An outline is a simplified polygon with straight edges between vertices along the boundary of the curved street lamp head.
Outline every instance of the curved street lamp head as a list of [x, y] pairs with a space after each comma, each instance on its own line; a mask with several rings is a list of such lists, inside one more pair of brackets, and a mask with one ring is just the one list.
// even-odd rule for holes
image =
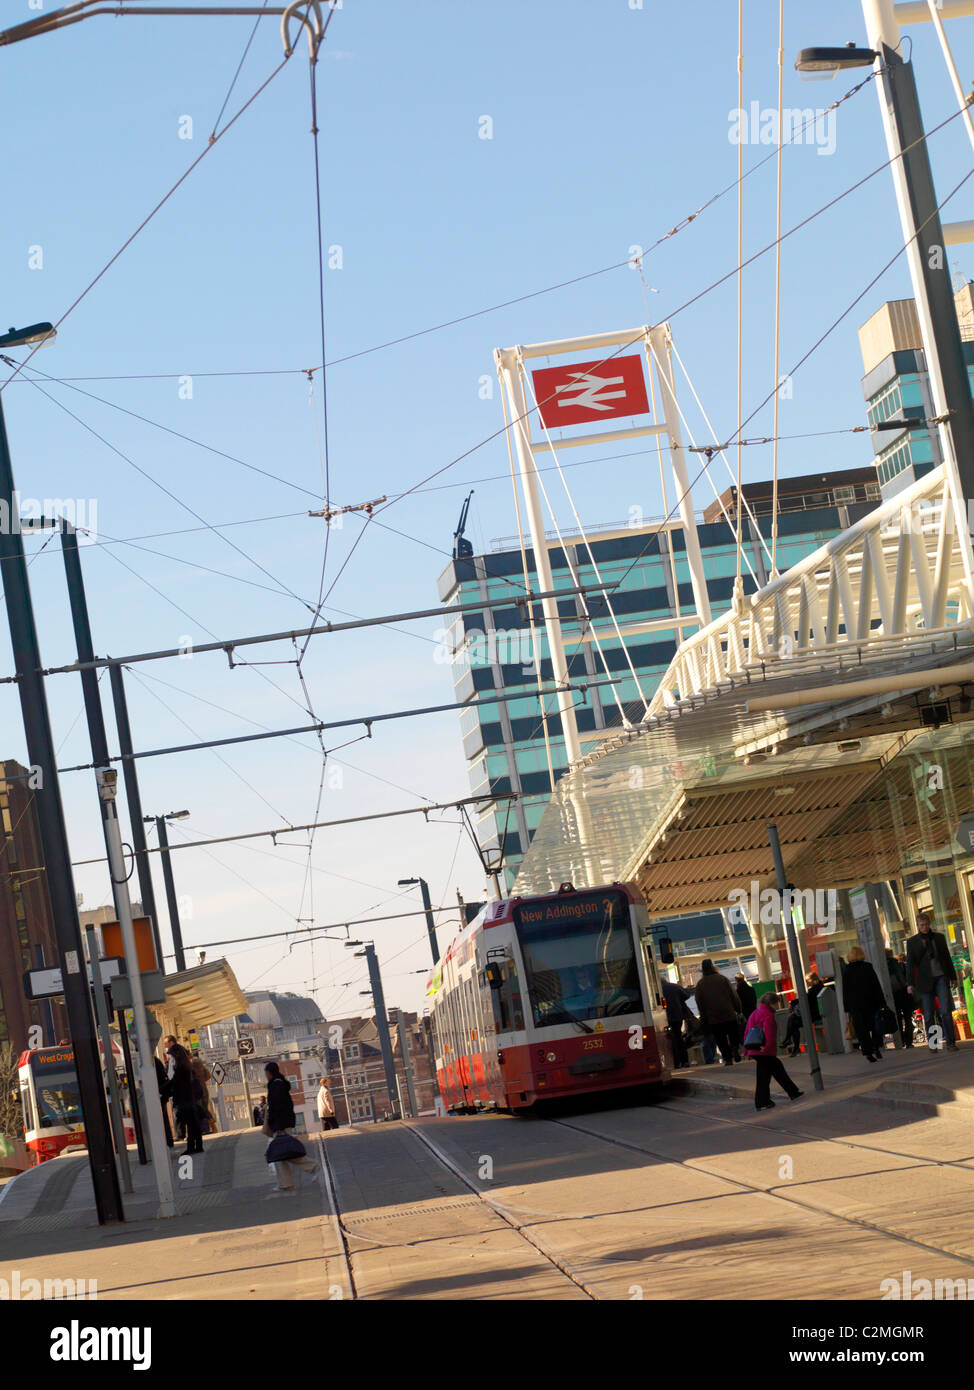
[[33, 324], [19, 330], [12, 327], [6, 334], [0, 335], [0, 348], [24, 346], [49, 341], [56, 337], [56, 330], [50, 322], [42, 322]]
[[834, 78], [838, 71], [850, 68], [869, 66], [874, 62], [878, 55], [874, 50], [867, 48], [859, 48], [852, 42], [843, 47], [814, 47], [801, 50], [795, 63], [796, 70], [804, 76], [823, 79]]

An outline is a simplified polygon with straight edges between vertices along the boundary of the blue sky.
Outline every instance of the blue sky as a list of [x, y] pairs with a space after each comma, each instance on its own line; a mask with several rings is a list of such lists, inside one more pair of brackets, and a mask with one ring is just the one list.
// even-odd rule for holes
[[[32, 366], [54, 378], [151, 376], [164, 379], [77, 382], [81, 389], [278, 476], [263, 476], [65, 386], [10, 385], [3, 400], [21, 496], [95, 502], [99, 543], [83, 551], [97, 651], [114, 655], [303, 626], [318, 593], [324, 524], [307, 516], [323, 489], [314, 415], [303, 370], [320, 362], [314, 192], [307, 51], [302, 47], [73, 313]], [[325, 272], [329, 361], [624, 260], [634, 245], [646, 247], [736, 178], [736, 5], [629, 6], [628, 0], [400, 4], [346, 0], [331, 24], [317, 75], [325, 244], [342, 266]], [[252, 27], [250, 19], [98, 18], [0, 51], [9, 120], [3, 130], [4, 218], [0, 229], [4, 326], [60, 316], [204, 147]], [[496, 347], [639, 325], [648, 319], [640, 277], [625, 267], [427, 336], [331, 366], [327, 378], [332, 503], [342, 505], [406, 491], [501, 426], [500, 400], [478, 394]], [[286, 929], [299, 917], [327, 923], [416, 907], [395, 880], [424, 874], [437, 904], [483, 894], [482, 874], [453, 814], [434, 826], [419, 816], [320, 831], [313, 846], [313, 900], [304, 884], [308, 850], [258, 841], [174, 854], [187, 945]], [[386, 614], [433, 605], [463, 495], [475, 487], [468, 532], [477, 547], [515, 529], [504, 439], [492, 440], [382, 517], [406, 537], [372, 526], [336, 583], [326, 616]], [[148, 760], [141, 765], [147, 811], [192, 810], [171, 838], [223, 836], [311, 820], [322, 763], [313, 737]], [[143, 665], [128, 683], [136, 746], [149, 748], [305, 723], [294, 665], [230, 670], [222, 655]], [[886, 171], [784, 243], [782, 370], [796, 362], [902, 244]], [[434, 661], [436, 621], [315, 639], [303, 666], [314, 709], [325, 720], [451, 700], [450, 670]], [[377, 726], [374, 738], [334, 753], [322, 819], [451, 799], [468, 793], [456, 718], [447, 714]], [[781, 409], [781, 433], [799, 436], [863, 423], [857, 326], [885, 300], [910, 293], [902, 257], [800, 370]], [[784, 227], [798, 222], [886, 159], [872, 84], [837, 111], [834, 154], [799, 145], [784, 152]], [[332, 1017], [360, 1011], [366, 972], [340, 945], [275, 942], [226, 949], [243, 986], [310, 989]], [[650, 314], [660, 320], [733, 267], [736, 256], [736, 196], [732, 192], [645, 259]], [[735, 432], [737, 291], [733, 279], [672, 319], [677, 345], [720, 436]], [[633, 505], [662, 514], [654, 454], [602, 460], [590, 451], [569, 474], [582, 519], [593, 524], [624, 519]], [[787, 13], [785, 106], [825, 107], [859, 76], [807, 85], [791, 69], [799, 47], [864, 38], [857, 6], [832, 2]], [[745, 272], [744, 401], [747, 415], [772, 389], [773, 254]], [[374, 927], [389, 1003], [421, 1008], [428, 955], [421, 917]], [[51, 543], [30, 569], [45, 662], [73, 658], [61, 564]], [[745, 6], [745, 101], [776, 105], [777, 6]], [[783, 440], [780, 470], [794, 474], [869, 463], [867, 435]], [[63, 675], [48, 682], [62, 766], [88, 761], [79, 682]], [[102, 853], [91, 774], [69, 773], [62, 783], [75, 859]], [[932, 33], [916, 28], [914, 54], [928, 128], [952, 112], [952, 99]], [[745, 255], [774, 238], [774, 159], [745, 183]], [[234, 113], [281, 60], [277, 20], [261, 21], [226, 112]], [[930, 143], [941, 197], [970, 168], [970, 148], [957, 120]], [[19, 710], [10, 687], [0, 687], [3, 756], [25, 757]], [[334, 579], [362, 525], [353, 518], [330, 536], [327, 583]], [[107, 874], [95, 865], [75, 870], [87, 906], [110, 900]], [[949, 26], [961, 72], [969, 70], [974, 29]], [[745, 479], [769, 475], [770, 449], [745, 449]], [[249, 650], [249, 660], [286, 663], [293, 654], [287, 645]], [[25, 0], [3, 0], [3, 26], [32, 17]], [[970, 185], [950, 205], [951, 220], [969, 215]], [[956, 247], [951, 264], [974, 273], [974, 256]], [[770, 433], [770, 405], [745, 431]], [[746, 145], [746, 169], [773, 147]], [[12, 669], [4, 626], [0, 670]]]

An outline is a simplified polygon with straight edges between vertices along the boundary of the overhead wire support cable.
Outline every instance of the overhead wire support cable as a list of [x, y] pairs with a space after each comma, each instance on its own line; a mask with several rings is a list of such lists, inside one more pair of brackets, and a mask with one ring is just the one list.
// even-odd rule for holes
[[[249, 734], [137, 752], [111, 757], [110, 762], [122, 762], [253, 742], [308, 733], [318, 733], [330, 729], [364, 726], [370, 738], [373, 724], [446, 712], [461, 711], [508, 702], [536, 693], [533, 689], [528, 688], [509, 695], [494, 694], [482, 700], [475, 700], [437, 705], [323, 722], [281, 730]], [[580, 691], [584, 694], [590, 689], [618, 684], [618, 680], [597, 679], [568, 684], [559, 688], [569, 692]], [[96, 765], [91, 763], [58, 769], [60, 773], [89, 770]]]
[[[293, 642], [296, 638], [332, 634], [366, 627], [385, 626], [391, 623], [452, 616], [496, 606], [497, 599], [437, 607], [372, 618], [362, 618], [336, 623], [329, 622], [306, 629], [290, 629], [269, 634], [222, 639], [193, 645], [193, 655], [221, 651], [230, 656], [236, 648], [282, 641]], [[76, 673], [89, 667], [127, 666], [143, 662], [186, 657], [185, 646], [116, 657], [96, 657], [94, 661], [45, 668], [43, 675]], [[509, 598], [511, 604], [535, 602], [547, 597], [564, 598], [578, 593], [599, 592], [617, 587], [615, 583], [573, 587]], [[0, 684], [16, 683], [17, 676], [0, 677]]]
[[[517, 800], [519, 795], [512, 793], [497, 793], [478, 797], [472, 796], [445, 803], [436, 803], [387, 811], [379, 811], [355, 816], [281, 827], [253, 832], [239, 833], [234, 835], [172, 843], [166, 847], [146, 847], [146, 854], [155, 854], [261, 838], [270, 838], [277, 848], [280, 836], [345, 825], [419, 814], [428, 820], [430, 813], [437, 811], [463, 808], [469, 805], [486, 805]], [[104, 863], [104, 857], [75, 861], [73, 867]], [[401, 915], [420, 915], [409, 913]]]

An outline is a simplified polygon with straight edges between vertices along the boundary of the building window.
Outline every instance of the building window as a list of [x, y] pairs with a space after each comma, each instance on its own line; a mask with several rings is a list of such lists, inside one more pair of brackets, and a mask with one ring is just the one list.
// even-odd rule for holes
[[344, 1056], [346, 1060], [358, 1060], [361, 1055], [360, 1045], [356, 1043], [345, 1045], [344, 1052]]

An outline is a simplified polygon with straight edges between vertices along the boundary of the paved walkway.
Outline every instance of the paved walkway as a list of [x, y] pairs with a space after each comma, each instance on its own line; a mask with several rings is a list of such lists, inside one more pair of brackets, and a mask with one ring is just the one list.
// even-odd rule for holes
[[[823, 1092], [815, 1093], [811, 1073], [811, 1057], [804, 1052], [793, 1058], [785, 1053], [780, 1056], [790, 1076], [809, 1098], [819, 1093], [826, 1100], [842, 1100], [855, 1096], [864, 1102], [899, 1109], [905, 1105], [924, 1109], [930, 1115], [942, 1113], [944, 1105], [974, 1105], [974, 1041], [959, 1042], [957, 1052], [932, 1051], [924, 1044], [910, 1048], [886, 1049], [881, 1061], [870, 1064], [857, 1051], [840, 1055], [820, 1054], [818, 1060], [823, 1081]], [[729, 1067], [720, 1064], [682, 1069], [674, 1074], [674, 1089], [753, 1101], [755, 1075], [754, 1064], [746, 1061]], [[773, 1081], [771, 1093], [781, 1099], [782, 1093]]]
[[[140, 1166], [134, 1149], [130, 1149], [134, 1192], [123, 1198], [127, 1220], [121, 1225], [98, 1227], [89, 1165], [85, 1155], [62, 1157], [21, 1174], [0, 1190], [0, 1277], [9, 1280], [15, 1268], [23, 1278], [97, 1280], [98, 1298], [324, 1298], [344, 1296], [342, 1266], [333, 1258], [341, 1249], [320, 1176], [295, 1172], [295, 1187], [291, 1194], [275, 1195], [275, 1181], [263, 1157], [268, 1140], [256, 1129], [204, 1137], [204, 1152], [191, 1162], [171, 1159], [178, 1217], [159, 1219], [152, 1165]], [[314, 1158], [317, 1146], [309, 1142], [309, 1153]]]
[[[456, 1182], [402, 1125], [343, 1128], [327, 1140], [358, 1297], [576, 1297], [580, 1284], [557, 1272], [564, 1266], [583, 1269], [583, 1283], [614, 1299], [652, 1274], [652, 1296], [755, 1297], [876, 1297], [880, 1278], [906, 1268], [936, 1276], [974, 1276], [974, 1224], [968, 1218], [974, 1174], [974, 1042], [954, 1053], [890, 1052], [874, 1066], [853, 1055], [822, 1058], [826, 1091], [813, 1092], [805, 1056], [785, 1062], [806, 1097], [761, 1114], [753, 1108], [753, 1071], [749, 1066], [694, 1068], [681, 1076], [663, 1102], [588, 1115], [583, 1105], [563, 1122], [534, 1125], [504, 1117], [414, 1123], [450, 1153], [468, 1182]], [[159, 1219], [152, 1172], [132, 1158], [135, 1192], [125, 1199], [127, 1222], [99, 1228], [86, 1156], [61, 1157], [19, 1176], [0, 1189], [0, 1279], [95, 1280], [102, 1299], [334, 1299], [350, 1297], [349, 1270], [325, 1172], [295, 1175], [295, 1192], [279, 1197], [263, 1156], [267, 1141], [258, 1130], [208, 1136], [192, 1167], [172, 1160], [178, 1217]], [[503, 1214], [544, 1227], [539, 1243], [528, 1244], [478, 1199], [481, 1190], [501, 1198]], [[741, 1271], [709, 1288], [707, 1271], [723, 1269], [732, 1228], [739, 1233]], [[820, 1254], [799, 1285], [791, 1271], [797, 1249]], [[673, 1244], [658, 1246], [669, 1206], [673, 1206]], [[794, 1156], [794, 1173], [781, 1179], [782, 1153]], [[541, 1249], [554, 1240], [561, 1264], [552, 1265]], [[492, 1158], [493, 1178], [482, 1182], [484, 1155]], [[920, 1168], [936, 1180], [917, 1185]]]

